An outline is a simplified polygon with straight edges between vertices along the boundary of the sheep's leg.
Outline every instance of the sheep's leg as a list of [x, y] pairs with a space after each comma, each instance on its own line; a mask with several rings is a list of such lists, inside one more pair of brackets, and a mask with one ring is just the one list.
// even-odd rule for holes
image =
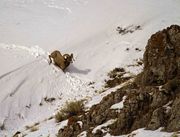
[[49, 66], [52, 62], [51, 55], [49, 55], [49, 60], [50, 58]]

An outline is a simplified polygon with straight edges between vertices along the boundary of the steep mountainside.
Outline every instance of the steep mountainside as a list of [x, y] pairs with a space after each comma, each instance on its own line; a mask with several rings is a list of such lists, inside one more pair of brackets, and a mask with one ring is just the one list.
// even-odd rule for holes
[[[134, 78], [134, 81], [129, 82], [114, 92], [109, 94], [103, 98], [99, 104], [95, 105], [88, 111], [83, 114], [78, 116], [70, 117], [68, 121], [71, 121], [65, 128], [59, 130], [59, 137], [67, 137], [76, 136], [82, 132], [87, 132], [87, 136], [92, 137], [102, 137], [108, 134], [113, 135], [119, 135], [131, 133], [133, 131], [140, 128], [145, 128], [149, 130], [156, 130], [160, 128], [164, 131], [173, 132], [180, 131], [180, 111], [179, 107], [180, 103], [180, 40], [180, 26], [176, 25], [173, 25], [169, 27], [152, 35], [148, 42], [144, 56], [143, 60], [144, 64], [144, 68], [142, 72]], [[82, 121], [82, 126], [78, 125], [79, 121]], [[112, 106], [116, 103], [116, 107], [114, 110]], [[73, 118], [75, 121], [70, 120]]]

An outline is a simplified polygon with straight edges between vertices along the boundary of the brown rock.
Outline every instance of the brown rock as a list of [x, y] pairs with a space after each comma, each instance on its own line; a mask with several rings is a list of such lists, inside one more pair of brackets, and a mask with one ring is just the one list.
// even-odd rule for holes
[[180, 129], [180, 94], [178, 94], [174, 102], [173, 103], [171, 110], [171, 114], [170, 118], [168, 122], [167, 131], [172, 131], [170, 132], [175, 131], [179, 131]]
[[180, 26], [174, 25], [173, 25], [168, 28], [158, 32], [156, 34], [152, 35], [148, 42], [147, 47], [146, 45], [146, 50], [144, 54], [144, 70], [142, 80], [145, 85], [160, 85], [164, 84], [169, 80], [175, 78], [175, 76], [179, 74], [180, 72], [179, 70], [180, 66], [179, 59], [180, 61]]
[[157, 108], [159, 109], [154, 110], [153, 115], [152, 113], [151, 119], [148, 125], [147, 124], [147, 129], [154, 130], [155, 130], [162, 126], [165, 126], [165, 122], [164, 124], [165, 119], [165, 115], [164, 111], [166, 111], [162, 108]]
[[[95, 136], [99, 137], [104, 136], [100, 130], [96, 135], [92, 133], [92, 128], [104, 123], [110, 119], [117, 118], [117, 121], [112, 124], [108, 126], [109, 131], [111, 135], [118, 135], [127, 134], [139, 128], [145, 128], [155, 130], [161, 127], [168, 131], [180, 131], [180, 65], [180, 26], [173, 25], [168, 28], [158, 32], [156, 34], [152, 35], [148, 42], [144, 56], [144, 69], [142, 73], [136, 77], [135, 82], [129, 84], [116, 91], [111, 93], [102, 99], [102, 101], [98, 104], [93, 106], [89, 111], [90, 112], [84, 114], [81, 119], [83, 123], [82, 130], [78, 127], [74, 121], [69, 127], [65, 127], [63, 130], [59, 131], [59, 135], [66, 137], [74, 137], [78, 135], [82, 131], [87, 131], [89, 137], [93, 137]], [[112, 105], [121, 101], [124, 95], [127, 97], [123, 104], [124, 106], [119, 112], [109, 109]], [[168, 111], [166, 111], [167, 107], [168, 105]]]

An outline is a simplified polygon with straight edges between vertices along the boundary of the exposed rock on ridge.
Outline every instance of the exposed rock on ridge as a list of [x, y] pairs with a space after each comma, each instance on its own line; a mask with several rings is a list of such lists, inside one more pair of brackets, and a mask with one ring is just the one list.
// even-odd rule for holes
[[[148, 41], [144, 55], [144, 68], [142, 73], [137, 76], [134, 82], [127, 85], [103, 98], [103, 100], [98, 104], [94, 106], [86, 113], [78, 117], [78, 121], [82, 121], [83, 123], [82, 127], [78, 127], [77, 121], [75, 121], [66, 127], [62, 130], [60, 130], [58, 136], [61, 137], [74, 137], [84, 131], [87, 131], [87, 137], [102, 137], [108, 132], [112, 135], [116, 135], [127, 134], [139, 128], [144, 128], [152, 130], [155, 130], [161, 127], [166, 131], [180, 131], [180, 26], [176, 25], [173, 25], [169, 27], [152, 35]], [[92, 133], [92, 130], [97, 126], [106, 122], [111, 119], [116, 119], [116, 122], [108, 126], [102, 130], [99, 129], [96, 133]], [[123, 96], [127, 96], [123, 104], [125, 106], [119, 111], [109, 109], [112, 105], [121, 101], [122, 101]]]

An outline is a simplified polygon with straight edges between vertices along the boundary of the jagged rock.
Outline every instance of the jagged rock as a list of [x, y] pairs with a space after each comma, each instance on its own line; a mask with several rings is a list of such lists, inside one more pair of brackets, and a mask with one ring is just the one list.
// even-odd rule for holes
[[[110, 128], [113, 135], [126, 134], [136, 129], [144, 127], [154, 130], [160, 127], [168, 127], [170, 131], [174, 131], [179, 129], [179, 122], [178, 117], [180, 120], [180, 114], [178, 114], [179, 110], [174, 107], [173, 112], [170, 116], [167, 115], [162, 107], [174, 98], [179, 91], [180, 85], [180, 27], [176, 25], [172, 25], [172, 26], [162, 31], [157, 32], [156, 34], [152, 35], [148, 42], [144, 56], [144, 68], [143, 72], [139, 75], [135, 82], [135, 83], [139, 85], [136, 90], [128, 89], [128, 97], [124, 104], [124, 110], [119, 115], [117, 122], [113, 124]], [[155, 86], [159, 86], [163, 85], [161, 90]], [[168, 126], [172, 124], [167, 123], [169, 122], [175, 125], [173, 126]], [[174, 117], [173, 113], [177, 114]], [[176, 121], [172, 120], [175, 118]], [[169, 117], [172, 118], [168, 120]]]
[[93, 137], [103, 137], [103, 132], [99, 129], [95, 131], [97, 132], [93, 134]]
[[166, 83], [167, 81], [172, 79], [179, 75], [180, 71], [180, 26], [176, 25], [172, 25], [166, 29], [162, 30], [151, 36], [151, 37], [148, 41], [144, 55], [144, 68], [142, 80], [143, 84], [148, 85], [161, 85]]
[[179, 93], [173, 103], [171, 110], [171, 113], [170, 118], [168, 122], [168, 125], [166, 130], [168, 131], [172, 131], [170, 132], [175, 131], [179, 131], [180, 129], [180, 95]]
[[180, 89], [178, 90], [175, 89], [179, 88], [180, 83], [180, 79], [178, 75], [177, 77], [176, 77], [173, 79], [168, 81], [166, 84], [162, 86], [160, 90], [167, 94], [175, 95], [173, 94], [175, 94], [175, 91], [179, 91]]
[[63, 128], [65, 129], [59, 129], [58, 134], [58, 136], [56, 137], [71, 137], [75, 136], [81, 131], [81, 127], [79, 123], [76, 121], [72, 121], [69, 123], [70, 118], [69, 117], [68, 124], [68, 125]]
[[154, 110], [151, 117], [151, 120], [147, 126], [147, 128], [145, 129], [155, 130], [159, 128], [160, 127], [165, 125], [164, 120], [165, 122], [165, 110], [162, 108], [158, 108]]
[[94, 117], [94, 120], [95, 124], [102, 124], [106, 119], [106, 117], [103, 117], [103, 113], [102, 115], [98, 115]]
[[[142, 73], [138, 75], [135, 81], [110, 94], [103, 98], [99, 104], [93, 106], [88, 112], [83, 115], [80, 119], [83, 123], [82, 128], [78, 128], [75, 122], [70, 125], [59, 131], [59, 137], [74, 137], [83, 131], [87, 131], [89, 137], [93, 137], [95, 136], [100, 137], [104, 135], [104, 130], [102, 135], [101, 130], [96, 135], [92, 133], [92, 129], [97, 126], [104, 123], [109, 120], [117, 118], [116, 122], [108, 126], [109, 132], [112, 135], [118, 135], [127, 134], [139, 128], [145, 128], [153, 130], [163, 127], [167, 131], [179, 131], [180, 129], [180, 75], [180, 26], [173, 25], [169, 27], [152, 35], [148, 42], [144, 56], [144, 68]], [[126, 98], [123, 104], [125, 106], [118, 112], [109, 108], [114, 104], [119, 103], [126, 94]], [[166, 110], [168, 106], [168, 111]], [[167, 103], [172, 102], [169, 104]]]
[[162, 92], [160, 92], [160, 91], [156, 89], [156, 91], [155, 89], [153, 93], [154, 93], [152, 96], [152, 101], [151, 106], [152, 108], [156, 108], [166, 104], [168, 101], [170, 96], [168, 96]]
[[128, 96], [124, 103], [124, 106], [122, 110], [121, 111], [118, 116], [118, 120], [113, 124], [110, 127], [111, 131], [109, 132], [113, 135], [126, 134], [130, 132], [132, 129], [136, 129], [139, 128], [139, 122], [141, 121], [142, 124], [141, 127], [146, 126], [144, 125], [148, 122], [144, 122], [145, 120], [148, 121], [149, 119], [148, 120], [144, 119], [142, 121], [143, 113], [145, 113], [151, 102], [151, 98], [149, 94], [144, 92], [140, 92], [139, 94], [137, 89], [136, 92], [138, 93], [134, 93], [135, 90], [132, 90]]
[[109, 96], [104, 97], [102, 101], [100, 102], [101, 103], [92, 107], [89, 113], [89, 118], [90, 116], [88, 123], [96, 124], [99, 125], [97, 124], [102, 124], [103, 122], [108, 120], [111, 119], [117, 115], [117, 113], [113, 110], [108, 109], [114, 104], [119, 102], [122, 101], [122, 97], [124, 96], [125, 92], [120, 90], [121, 91], [118, 91], [108, 95]]

